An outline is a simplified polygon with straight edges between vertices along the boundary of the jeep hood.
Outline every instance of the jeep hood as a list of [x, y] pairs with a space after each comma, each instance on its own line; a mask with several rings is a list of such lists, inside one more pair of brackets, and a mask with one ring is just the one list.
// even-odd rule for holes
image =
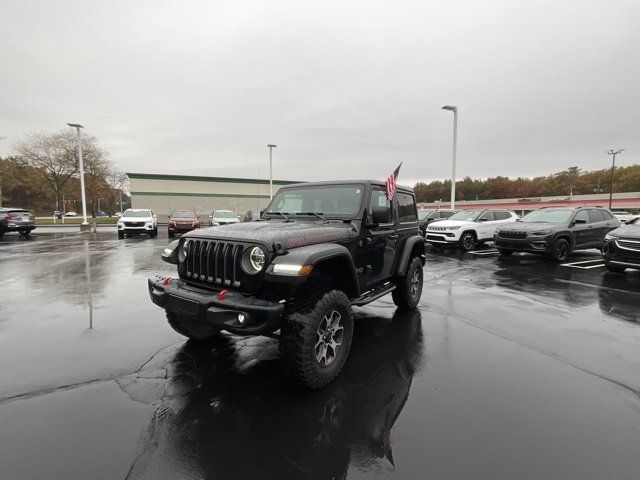
[[509, 231], [517, 231], [530, 232], [546, 230], [557, 230], [560, 228], [568, 228], [567, 223], [537, 222], [513, 222], [505, 225], [501, 225], [497, 230], [502, 231], [506, 230]]
[[426, 228], [435, 227], [444, 227], [463, 226], [461, 227], [467, 226], [471, 226], [476, 225], [476, 222], [463, 220], [442, 220], [430, 223]]
[[250, 243], [260, 243], [272, 251], [274, 243], [280, 243], [283, 249], [287, 249], [320, 243], [337, 242], [349, 239], [358, 233], [352, 224], [336, 223], [321, 223], [317, 221], [300, 221], [286, 222], [277, 218], [266, 221], [236, 223], [201, 229], [186, 234], [184, 238], [202, 238]]

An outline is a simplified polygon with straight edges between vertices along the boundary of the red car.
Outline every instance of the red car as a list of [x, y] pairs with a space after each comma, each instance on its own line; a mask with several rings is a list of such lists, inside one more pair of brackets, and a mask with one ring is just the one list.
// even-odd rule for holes
[[200, 221], [194, 211], [175, 210], [169, 217], [168, 222], [168, 236], [172, 237], [177, 233], [184, 233], [201, 227]]

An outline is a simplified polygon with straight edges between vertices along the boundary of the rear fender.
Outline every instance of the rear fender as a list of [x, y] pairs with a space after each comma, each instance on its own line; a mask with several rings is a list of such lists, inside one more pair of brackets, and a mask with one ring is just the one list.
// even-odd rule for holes
[[415, 235], [408, 238], [405, 243], [401, 256], [396, 269], [395, 276], [404, 276], [408, 265], [411, 259], [415, 257], [419, 257], [424, 267], [426, 261], [426, 257], [424, 251], [424, 243], [425, 241], [423, 237], [419, 235]]

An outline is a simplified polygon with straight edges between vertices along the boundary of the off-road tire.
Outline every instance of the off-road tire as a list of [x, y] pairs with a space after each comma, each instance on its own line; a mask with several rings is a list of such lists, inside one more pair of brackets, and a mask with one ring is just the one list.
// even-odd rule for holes
[[118, 232], [118, 238], [120, 239], [124, 239], [125, 235], [123, 232]]
[[468, 252], [474, 250], [475, 246], [477, 240], [475, 235], [471, 232], [466, 232], [462, 234], [462, 235], [459, 241], [459, 245], [462, 250]]
[[392, 291], [392, 297], [393, 301], [398, 308], [402, 310], [412, 310], [416, 308], [420, 300], [423, 287], [423, 266], [419, 257], [414, 257], [407, 267], [405, 275], [395, 280], [396, 289]]
[[551, 248], [550, 255], [553, 260], [557, 262], [561, 262], [567, 260], [571, 251], [571, 246], [569, 242], [564, 238], [558, 238], [554, 243]]
[[502, 256], [509, 256], [513, 254], [514, 252], [513, 250], [498, 248], [498, 253]]
[[220, 334], [220, 330], [206, 323], [172, 312], [166, 312], [167, 319], [170, 326], [178, 333], [194, 341], [203, 341], [211, 339], [219, 335]]
[[20, 230], [19, 233], [20, 235], [25, 236], [25, 237], [30, 236], [30, 230]]
[[625, 272], [626, 268], [627, 267], [621, 267], [609, 264], [610, 263], [605, 263], [605, 265], [606, 269], [610, 271], [610, 272], [621, 273]]
[[[349, 299], [342, 291], [333, 290], [319, 295], [316, 302], [302, 302], [298, 303], [300, 310], [290, 313], [285, 320], [281, 329], [279, 346], [281, 358], [286, 371], [291, 378], [298, 383], [310, 389], [320, 389], [333, 381], [341, 371], [348, 356], [353, 335], [353, 316], [352, 309]], [[326, 315], [330, 315], [334, 311], [339, 313], [341, 317], [340, 321], [343, 328], [342, 341], [336, 352], [334, 360], [328, 366], [321, 366], [316, 357], [316, 346], [318, 339], [318, 329]]]

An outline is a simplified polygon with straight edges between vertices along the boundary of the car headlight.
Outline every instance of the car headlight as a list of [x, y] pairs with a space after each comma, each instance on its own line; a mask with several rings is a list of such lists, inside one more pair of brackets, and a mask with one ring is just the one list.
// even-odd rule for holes
[[552, 233], [553, 232], [549, 229], [545, 230], [531, 232], [531, 235], [538, 236], [544, 235], [548, 235]]
[[246, 249], [243, 255], [241, 264], [243, 269], [246, 273], [251, 275], [259, 273], [263, 268], [266, 262], [266, 254], [261, 247], [256, 246]]
[[612, 241], [616, 239], [616, 236], [606, 233], [604, 238], [608, 241]]
[[184, 262], [186, 258], [187, 254], [187, 250], [189, 242], [189, 240], [185, 240], [179, 248], [178, 255], [178, 259], [180, 263]]
[[445, 228], [448, 230], [458, 230], [462, 227], [458, 226], [450, 226]]

